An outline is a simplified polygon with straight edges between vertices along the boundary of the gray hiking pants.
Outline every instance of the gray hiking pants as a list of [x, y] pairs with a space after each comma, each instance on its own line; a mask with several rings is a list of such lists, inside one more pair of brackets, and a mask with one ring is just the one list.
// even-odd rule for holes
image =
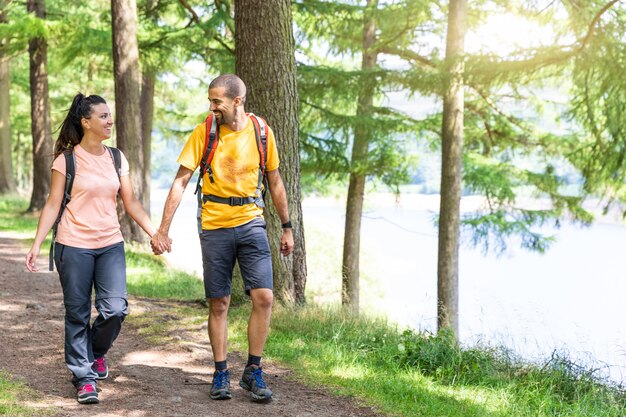
[[[72, 381], [77, 388], [87, 383], [95, 383], [96, 373], [91, 368], [94, 359], [105, 355], [119, 334], [122, 323], [127, 314], [126, 271], [124, 243], [120, 242], [103, 248], [95, 249], [85, 249], [68, 246], [59, 243], [55, 243], [55, 262], [63, 291], [65, 310], [65, 361], [73, 376]], [[99, 314], [91, 326], [92, 288], [95, 289], [95, 306]]]

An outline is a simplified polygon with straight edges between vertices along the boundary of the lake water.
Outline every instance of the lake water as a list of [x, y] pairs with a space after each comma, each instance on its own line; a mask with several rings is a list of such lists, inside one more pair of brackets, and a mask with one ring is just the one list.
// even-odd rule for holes
[[[550, 231], [559, 239], [545, 254], [530, 253], [512, 244], [504, 255], [484, 254], [479, 250], [462, 246], [459, 259], [460, 335], [464, 343], [482, 342], [505, 345], [529, 360], [545, 360], [556, 350], [585, 365], [599, 368], [599, 374], [617, 382], [626, 380], [626, 226], [599, 222], [587, 229], [565, 223], [560, 229]], [[392, 195], [378, 194], [367, 199], [362, 225], [361, 278], [361, 306], [366, 313], [386, 316], [390, 321], [416, 329], [436, 331], [436, 300], [437, 236], [433, 221], [438, 205], [438, 196], [406, 195], [397, 200]], [[307, 287], [311, 289], [310, 301], [339, 301], [341, 252], [344, 218], [344, 201], [330, 198], [308, 198], [303, 203], [309, 274]], [[195, 198], [190, 185], [172, 224], [173, 252], [167, 256], [170, 264], [201, 275], [200, 245], [195, 237]], [[160, 214], [167, 191], [155, 189], [153, 193], [153, 213]], [[464, 199], [465, 209], [475, 203], [470, 199]]]

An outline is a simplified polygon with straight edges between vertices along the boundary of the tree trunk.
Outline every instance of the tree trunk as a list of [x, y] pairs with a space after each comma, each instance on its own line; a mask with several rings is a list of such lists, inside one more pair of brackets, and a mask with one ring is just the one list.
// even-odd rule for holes
[[[342, 270], [342, 305], [349, 308], [356, 314], [359, 310], [359, 274], [361, 222], [367, 169], [367, 155], [371, 136], [369, 131], [360, 124], [356, 124], [354, 131], [354, 138], [351, 157], [351, 171], [346, 206], [346, 217], [344, 235]], [[375, 11], [379, 0], [368, 0], [364, 15], [363, 47], [362, 60], [363, 79], [361, 84], [362, 89], [359, 95], [357, 110], [357, 119], [371, 117], [374, 98], [376, 81], [369, 72], [376, 68], [378, 53], [373, 49], [376, 39]]]
[[461, 168], [463, 133], [464, 92], [463, 87], [463, 70], [464, 39], [466, 28], [466, 0], [450, 0], [445, 64], [447, 73], [446, 77], [447, 83], [443, 100], [442, 143], [442, 163], [440, 209], [438, 259], [438, 330], [449, 328], [458, 339], [459, 329], [458, 290], [458, 272], [460, 209], [462, 175]]
[[[117, 146], [123, 151], [129, 162], [131, 184], [137, 198], [143, 202], [144, 163], [141, 130], [140, 95], [140, 80], [136, 23], [137, 19], [135, 0], [111, 0], [114, 74], [115, 90], [116, 128]], [[119, 220], [125, 240], [137, 242], [146, 242], [146, 236], [139, 226], [121, 211]]]
[[[10, 83], [9, 58], [6, 53], [6, 38], [0, 41], [0, 194], [12, 193], [16, 191], [16, 184], [13, 173], [12, 157], [10, 115]], [[6, 5], [6, 1], [0, 1], [0, 24], [8, 23], [5, 10]]]
[[151, 134], [153, 125], [154, 105], [154, 96], [156, 80], [156, 72], [152, 70], [143, 71], [142, 78], [141, 101], [140, 105], [141, 111], [141, 132], [143, 152], [143, 161], [144, 165], [143, 174], [143, 196], [142, 203], [148, 214], [150, 214], [150, 199], [151, 177]]
[[275, 293], [278, 300], [287, 304], [305, 302], [305, 289], [307, 272], [300, 184], [300, 173], [298, 91], [297, 91], [291, 2], [287, 0], [280, 0], [269, 2], [262, 0], [236, 0], [235, 5], [235, 44], [236, 70], [247, 86], [246, 110], [265, 117], [275, 134], [281, 163], [280, 171], [286, 187], [291, 219], [294, 226], [293, 232], [295, 245], [293, 255], [288, 257], [280, 255], [279, 246], [282, 233], [280, 221], [271, 202], [267, 199], [268, 207], [266, 211], [267, 228], [273, 259]]
[[[32, 212], [42, 210], [50, 190], [52, 151], [52, 136], [51, 132], [47, 64], [47, 41], [41, 37], [29, 40], [30, 72], [31, 111], [31, 119], [33, 170], [33, 185], [30, 204], [27, 211]], [[27, 0], [27, 11], [40, 18], [45, 19], [45, 0]]]

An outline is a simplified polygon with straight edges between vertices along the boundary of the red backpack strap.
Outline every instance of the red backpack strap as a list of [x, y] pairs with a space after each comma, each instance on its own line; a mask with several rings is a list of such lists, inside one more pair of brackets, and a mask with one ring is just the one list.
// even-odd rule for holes
[[219, 136], [219, 128], [213, 114], [212, 113], [207, 116], [205, 123], [206, 127], [206, 135], [203, 156], [200, 166], [201, 168], [200, 174], [202, 175], [208, 171], [210, 180], [212, 183], [214, 182], [212, 170], [210, 165], [214, 156], [217, 147]]
[[205, 122], [206, 130], [203, 153], [199, 166], [200, 166], [200, 170], [198, 178], [198, 182], [195, 191], [195, 195], [200, 191], [201, 181], [204, 174], [208, 171], [209, 175], [210, 181], [214, 182], [212, 169], [211, 168], [211, 162], [215, 153], [217, 146], [219, 135], [219, 130], [213, 114], [212, 113], [207, 116]]
[[257, 145], [260, 157], [260, 164], [259, 164], [262, 175], [266, 175], [265, 174], [267, 159], [267, 144], [268, 126], [266, 121], [262, 118], [253, 114], [254, 113], [248, 113], [248, 114], [254, 126]]
[[218, 143], [219, 135], [219, 128], [214, 116], [211, 112], [205, 120], [206, 131], [203, 154], [200, 163], [200, 170], [196, 187], [194, 194], [197, 195], [198, 204], [197, 215], [198, 233], [200, 234], [202, 230], [201, 214], [203, 202], [201, 188], [202, 190], [202, 179], [205, 172], [208, 172], [209, 178], [212, 183], [214, 182], [211, 164]]

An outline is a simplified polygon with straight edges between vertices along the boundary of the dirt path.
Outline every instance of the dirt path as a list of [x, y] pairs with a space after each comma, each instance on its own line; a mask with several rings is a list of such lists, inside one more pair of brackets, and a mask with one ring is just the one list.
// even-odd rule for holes
[[[245, 391], [238, 387], [237, 383], [243, 364], [240, 355], [229, 355], [229, 363], [233, 373], [233, 399], [226, 401], [212, 401], [209, 397], [212, 359], [205, 329], [181, 334], [181, 341], [175, 344], [156, 347], [144, 340], [132, 326], [125, 325], [120, 336], [107, 356], [110, 363], [110, 377], [97, 385], [101, 402], [97, 405], [79, 405], [75, 400], [75, 391], [70, 382], [70, 374], [64, 363], [63, 344], [63, 307], [61, 290], [56, 272], [47, 272], [47, 259], [40, 258], [40, 273], [28, 273], [23, 264], [26, 251], [20, 241], [12, 238], [7, 233], [0, 233], [0, 369], [23, 381], [40, 395], [40, 400], [28, 405], [45, 408], [52, 407], [54, 416], [85, 416], [164, 417], [187, 416], [242, 416], [246, 415], [280, 417], [285, 416], [377, 416], [372, 409], [358, 406], [352, 399], [336, 397], [320, 389], [312, 389], [294, 381], [289, 370], [266, 364], [270, 386], [276, 395], [270, 404], [253, 404]], [[130, 298], [131, 312], [159, 308], [158, 303]]]

